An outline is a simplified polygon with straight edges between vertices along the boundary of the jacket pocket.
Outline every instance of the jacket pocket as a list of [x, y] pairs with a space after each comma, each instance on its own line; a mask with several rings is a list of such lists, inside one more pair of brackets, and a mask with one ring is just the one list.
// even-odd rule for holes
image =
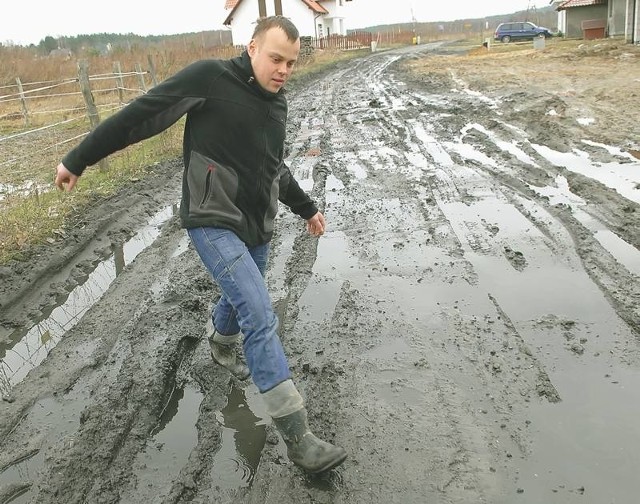
[[279, 187], [280, 177], [278, 176], [273, 180], [270, 190], [270, 198], [268, 207], [265, 213], [264, 221], [263, 226], [264, 231], [268, 233], [273, 232], [274, 228], [274, 220], [277, 214], [279, 206]]
[[238, 177], [235, 171], [197, 152], [192, 151], [187, 172], [187, 183], [189, 190], [189, 216], [194, 217], [209, 217], [217, 221], [240, 224], [243, 220], [241, 212], [235, 203], [238, 191]]

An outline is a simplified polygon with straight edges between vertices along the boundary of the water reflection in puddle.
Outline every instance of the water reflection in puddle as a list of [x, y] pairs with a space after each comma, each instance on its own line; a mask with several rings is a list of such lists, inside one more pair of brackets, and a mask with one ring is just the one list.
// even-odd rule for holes
[[131, 501], [140, 502], [147, 497], [150, 503], [156, 501], [159, 495], [166, 495], [169, 491], [173, 481], [177, 479], [181, 469], [187, 462], [190, 454], [197, 443], [197, 431], [195, 426], [198, 416], [199, 406], [202, 400], [203, 395], [192, 387], [174, 389], [157, 425], [151, 433], [151, 438], [144, 451], [140, 452], [134, 464], [137, 483], [135, 492], [126, 492], [122, 497], [123, 502]]
[[591, 161], [588, 153], [575, 149], [571, 152], [564, 153], [556, 151], [542, 145], [532, 144], [533, 148], [542, 156], [555, 165], [564, 167], [573, 172], [578, 173], [600, 182], [606, 186], [617, 191], [621, 195], [634, 202], [640, 203], [640, 163], [636, 162], [628, 163], [611, 162], [607, 163], [595, 163]]
[[266, 440], [265, 420], [267, 416], [257, 390], [253, 385], [244, 390], [232, 384], [229, 394], [227, 405], [217, 413], [217, 419], [223, 427], [222, 436], [222, 444], [215, 456], [211, 475], [214, 487], [218, 487], [224, 492], [234, 491], [251, 485], [257, 469]]
[[305, 157], [297, 166], [294, 174], [300, 186], [303, 190], [307, 192], [311, 192], [313, 188], [314, 183], [313, 176], [313, 169], [318, 160], [314, 157]]
[[633, 246], [622, 239], [611, 231], [604, 225], [593, 218], [580, 208], [587, 204], [584, 200], [571, 192], [567, 179], [562, 176], [557, 176], [555, 182], [555, 187], [550, 186], [542, 187], [530, 187], [539, 194], [548, 197], [549, 201], [552, 205], [563, 204], [571, 207], [573, 215], [588, 229], [594, 233], [594, 236], [598, 241], [617, 261], [628, 269], [631, 273], [640, 276], [640, 251]]
[[640, 432], [640, 405], [637, 392], [640, 381], [640, 371], [617, 365], [614, 371], [606, 360], [583, 363], [577, 360], [562, 359], [562, 372], [552, 373], [551, 378], [563, 398], [560, 403], [532, 405], [529, 418], [532, 452], [520, 461], [518, 487], [525, 489], [524, 498], [517, 500], [529, 504], [544, 502], [608, 502], [636, 502], [637, 494], [637, 470], [640, 465], [640, 454], [637, 449]]
[[4, 200], [8, 196], [13, 196], [18, 195], [22, 197], [32, 194], [43, 194], [54, 189], [51, 184], [44, 184], [30, 181], [20, 185], [4, 184], [0, 183], [0, 202]]
[[338, 301], [343, 281], [333, 278], [323, 278], [315, 274], [299, 300], [299, 304], [305, 316], [305, 320], [311, 320], [320, 322], [329, 318], [335, 309]]
[[485, 135], [498, 147], [502, 150], [512, 155], [523, 163], [533, 166], [537, 166], [537, 163], [527, 154], [518, 147], [516, 142], [509, 142], [502, 140], [489, 130], [477, 123], [466, 125], [461, 131], [461, 138], [459, 144], [462, 145], [462, 139], [473, 129], [477, 130]]
[[178, 257], [187, 251], [190, 243], [190, 239], [188, 235], [189, 234], [185, 234], [181, 239], [173, 253], [171, 254], [171, 258], [176, 258]]
[[414, 133], [427, 152], [438, 166], [453, 166], [454, 162], [448, 153], [439, 141], [421, 125], [414, 121], [408, 121], [412, 124]]
[[[64, 301], [53, 309], [47, 317], [37, 322], [27, 330], [17, 330], [11, 335], [9, 344], [0, 344], [0, 393], [8, 394], [12, 388], [24, 378], [30, 370], [38, 366], [69, 330], [73, 328], [90, 308], [99, 301], [113, 281], [143, 250], [151, 245], [159, 235], [161, 225], [174, 215], [177, 209], [174, 205], [166, 208], [154, 215], [144, 227], [137, 231], [134, 236], [114, 251], [110, 257], [99, 263], [88, 276], [85, 282], [75, 287], [68, 295]], [[83, 349], [90, 354], [95, 347]]]
[[[167, 494], [198, 443], [197, 425], [203, 394], [191, 385], [173, 391], [144, 450], [139, 453], [133, 465], [136, 482], [135, 487], [123, 492], [122, 502], [156, 502], [158, 496]], [[243, 390], [231, 382], [225, 406], [215, 414], [221, 426], [221, 445], [213, 460], [212, 475], [214, 486], [231, 494], [239, 488], [250, 486], [255, 475], [266, 440], [265, 425], [270, 421], [257, 388], [252, 385]], [[69, 393], [59, 397], [47, 397], [40, 400], [26, 413], [24, 422], [19, 427], [26, 432], [30, 432], [35, 445], [39, 447], [25, 453], [21, 460], [5, 468], [0, 474], [0, 486], [29, 484], [37, 480], [45, 462], [45, 455], [49, 443], [57, 443], [73, 435], [79, 424], [80, 413], [87, 405], [94, 380], [79, 382]], [[32, 502], [33, 492], [28, 486], [9, 502], [16, 504]]]
[[342, 199], [342, 195], [340, 193], [344, 188], [344, 184], [337, 178], [333, 174], [329, 174], [326, 179], [325, 186], [325, 200], [327, 207], [334, 204], [338, 202]]
[[445, 142], [446, 147], [456, 153], [463, 159], [474, 161], [476, 161], [486, 166], [497, 167], [497, 163], [484, 153], [477, 150], [472, 144], [462, 143]]
[[632, 273], [640, 278], [640, 251], [607, 229], [600, 229], [595, 231], [594, 235], [598, 242], [615, 257], [618, 262], [622, 264]]

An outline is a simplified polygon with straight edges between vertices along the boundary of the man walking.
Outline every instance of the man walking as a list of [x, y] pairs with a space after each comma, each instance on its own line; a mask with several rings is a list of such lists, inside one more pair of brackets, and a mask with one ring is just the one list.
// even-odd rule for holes
[[[252, 39], [241, 56], [227, 60], [204, 60], [193, 63], [134, 101], [102, 123], [62, 159], [56, 170], [55, 184], [61, 189], [72, 190], [86, 167], [127, 146], [160, 133], [186, 114], [183, 148], [184, 167], [180, 219], [201, 259], [222, 293], [206, 326], [213, 358], [240, 379], [251, 376], [265, 402], [266, 409], [287, 445], [289, 458], [308, 472], [319, 473], [340, 465], [347, 457], [345, 450], [319, 439], [310, 431], [303, 401], [292, 380], [286, 357], [277, 332], [278, 322], [263, 278], [279, 200], [307, 222], [307, 229], [313, 236], [322, 236], [325, 228], [324, 216], [298, 184], [283, 160], [287, 113], [287, 103], [283, 88], [292, 72], [300, 50], [298, 29], [284, 16], [272, 16], [258, 20]], [[234, 346], [241, 337], [248, 368], [236, 359]]]

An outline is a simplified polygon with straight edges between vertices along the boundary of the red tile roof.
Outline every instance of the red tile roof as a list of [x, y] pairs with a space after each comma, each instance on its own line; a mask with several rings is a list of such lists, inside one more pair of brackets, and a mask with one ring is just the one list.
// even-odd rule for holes
[[319, 14], [326, 14], [329, 12], [315, 0], [302, 0], [305, 4], [315, 12]]
[[240, 0], [226, 0], [225, 3], [225, 7], [224, 5], [225, 10], [232, 9], [233, 9]]
[[559, 5], [556, 9], [557, 11], [564, 10], [570, 8], [588, 6], [606, 4], [607, 0], [568, 0]]

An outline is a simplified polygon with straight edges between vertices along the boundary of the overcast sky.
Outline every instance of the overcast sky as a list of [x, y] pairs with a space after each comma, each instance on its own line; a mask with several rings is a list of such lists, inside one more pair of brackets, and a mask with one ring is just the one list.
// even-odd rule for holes
[[[134, 33], [140, 35], [157, 35], [196, 32], [221, 28], [227, 12], [223, 9], [225, 0], [177, 0], [175, 4], [154, 0], [109, 0], [104, 2], [81, 0], [32, 0], [22, 1], [2, 0], [0, 11], [0, 42], [22, 44], [37, 43], [46, 36], [69, 36], [98, 33]], [[549, 4], [549, 0], [353, 0], [349, 4], [349, 17], [347, 24], [349, 28], [361, 28], [374, 25], [411, 21], [413, 16], [418, 22], [445, 21], [466, 18], [476, 18], [498, 14], [505, 14], [533, 7], [542, 7]]]

